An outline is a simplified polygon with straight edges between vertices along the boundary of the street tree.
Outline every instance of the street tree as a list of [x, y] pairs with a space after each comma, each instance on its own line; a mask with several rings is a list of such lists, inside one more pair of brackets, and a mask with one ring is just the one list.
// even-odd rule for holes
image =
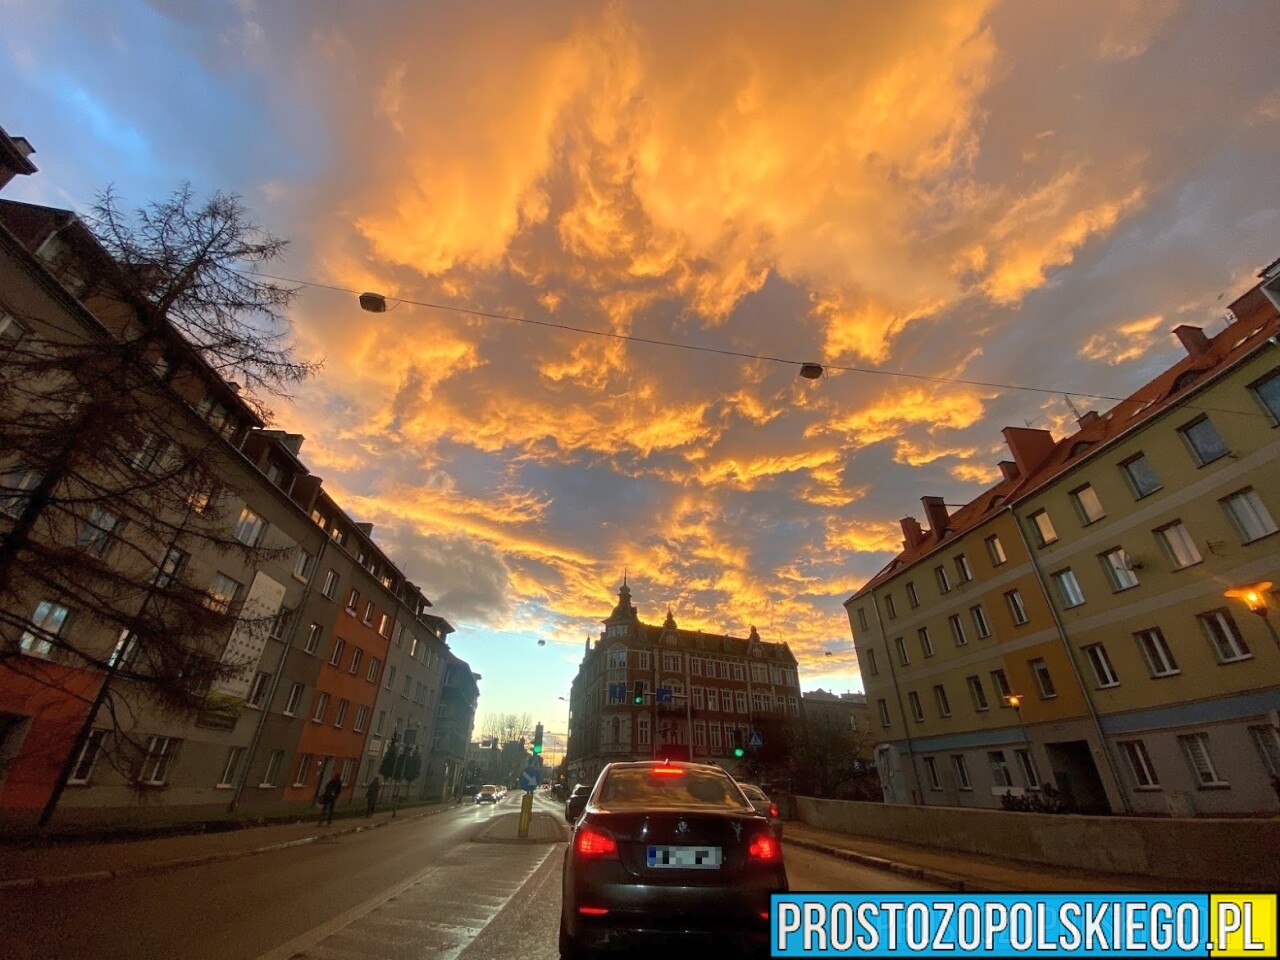
[[125, 772], [136, 769], [143, 747], [129, 733], [142, 711], [214, 723], [230, 705], [217, 688], [245, 667], [226, 656], [229, 637], [237, 630], [264, 631], [274, 626], [268, 614], [245, 603], [237, 584], [196, 571], [227, 555], [249, 570], [274, 556], [259, 543], [260, 530], [236, 517], [245, 476], [235, 464], [234, 445], [270, 412], [267, 402], [314, 372], [315, 365], [295, 359], [285, 313], [294, 291], [252, 272], [281, 256], [285, 243], [256, 226], [238, 197], [220, 193], [200, 204], [186, 185], [164, 200], [129, 216], [111, 191], [103, 193], [88, 222], [51, 210], [60, 252], [48, 267], [81, 306], [32, 286], [0, 346], [0, 535], [0, 668], [18, 677], [38, 709], [52, 689], [84, 705], [86, 710], [40, 822], [48, 822], [75, 761], [93, 734], [102, 756]]
[[852, 730], [845, 718], [835, 714], [813, 711], [802, 722], [790, 726], [788, 765], [793, 793], [826, 798], [840, 797], [850, 799], [879, 800], [881, 796], [874, 766], [868, 759], [872, 742], [870, 733]]

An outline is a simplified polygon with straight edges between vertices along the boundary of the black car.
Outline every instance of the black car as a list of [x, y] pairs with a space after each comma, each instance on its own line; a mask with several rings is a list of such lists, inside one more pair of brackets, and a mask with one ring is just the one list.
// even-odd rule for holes
[[575, 823], [583, 811], [587, 800], [592, 790], [592, 785], [580, 783], [575, 786], [565, 803], [565, 819], [571, 826]]
[[769, 956], [770, 895], [789, 890], [780, 841], [773, 833], [767, 818], [759, 815], [731, 777], [718, 767], [692, 763], [650, 761], [610, 763], [603, 769], [576, 825], [564, 860], [560, 945], [561, 958], [578, 958], [587, 950], [633, 949], [645, 943], [690, 946], [702, 940], [719, 955], [747, 952]]

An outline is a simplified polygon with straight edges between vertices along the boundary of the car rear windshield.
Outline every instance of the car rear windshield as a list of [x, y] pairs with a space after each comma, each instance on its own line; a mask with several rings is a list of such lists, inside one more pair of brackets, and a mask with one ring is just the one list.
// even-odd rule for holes
[[769, 799], [760, 788], [749, 785], [739, 784], [740, 788], [748, 798], [749, 800], [760, 801], [766, 801]]
[[734, 784], [727, 776], [704, 771], [685, 769], [678, 774], [655, 773], [653, 768], [626, 768], [609, 771], [600, 790], [600, 805], [612, 809], [664, 807], [696, 807], [725, 810], [753, 810], [744, 800]]

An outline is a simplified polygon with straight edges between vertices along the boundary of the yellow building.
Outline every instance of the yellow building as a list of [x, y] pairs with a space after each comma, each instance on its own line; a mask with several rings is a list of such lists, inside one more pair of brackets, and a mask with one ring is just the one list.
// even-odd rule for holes
[[1047, 431], [1010, 427], [1003, 432], [1013, 460], [1001, 463], [1002, 481], [952, 514], [939, 498], [922, 498], [928, 531], [912, 518], [903, 519], [904, 550], [846, 602], [865, 685], [879, 728], [878, 762], [888, 801], [997, 807], [1013, 798], [1042, 798], [1049, 783], [1077, 811], [1194, 815], [1273, 813], [1280, 802], [1280, 648], [1273, 621], [1224, 593], [1251, 584], [1280, 581], [1280, 432], [1279, 267], [1273, 263], [1260, 284], [1231, 305], [1233, 321], [1214, 338], [1189, 325], [1175, 330], [1188, 356], [1104, 414], [1085, 413], [1075, 434], [1056, 442]]

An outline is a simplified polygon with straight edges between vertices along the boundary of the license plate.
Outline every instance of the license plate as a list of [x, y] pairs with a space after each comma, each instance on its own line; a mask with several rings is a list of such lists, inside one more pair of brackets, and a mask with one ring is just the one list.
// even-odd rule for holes
[[652, 868], [695, 869], [719, 869], [723, 861], [722, 848], [707, 846], [658, 846], [652, 845], [647, 847], [647, 867]]

